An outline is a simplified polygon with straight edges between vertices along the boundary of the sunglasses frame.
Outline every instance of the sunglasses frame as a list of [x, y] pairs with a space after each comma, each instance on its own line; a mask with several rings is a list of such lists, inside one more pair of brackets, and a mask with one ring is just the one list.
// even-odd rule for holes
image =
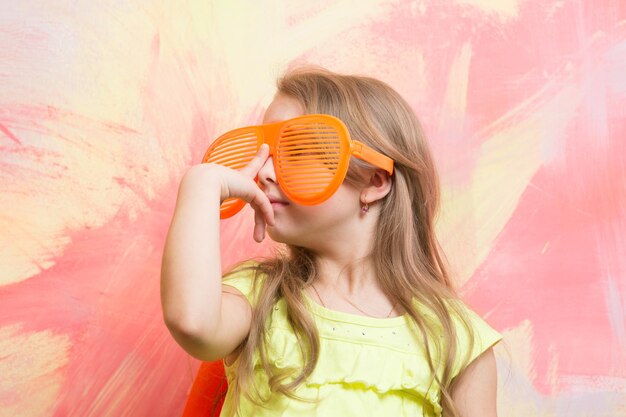
[[[354, 156], [385, 170], [392, 176], [394, 171], [394, 161], [390, 158], [356, 139], [352, 139], [346, 126], [339, 118], [326, 114], [307, 114], [281, 121], [258, 125], [251, 125], [238, 128], [228, 131], [216, 138], [205, 152], [202, 163], [209, 163], [212, 151], [224, 140], [230, 137], [236, 137], [247, 134], [254, 133], [257, 140], [255, 154], [263, 143], [267, 143], [269, 147], [269, 156], [272, 156], [278, 183], [285, 195], [293, 202], [304, 205], [314, 205], [319, 204], [331, 197], [344, 180], [349, 164], [350, 156]], [[278, 160], [274, 157], [279, 141], [280, 135], [285, 127], [303, 122], [308, 123], [322, 123], [332, 126], [338, 131], [341, 142], [339, 154], [339, 160], [335, 176], [324, 192], [314, 198], [304, 199], [285, 188], [281, 169], [277, 166]], [[220, 210], [220, 218], [224, 219], [233, 216], [245, 206], [246, 202], [238, 198], [229, 198], [222, 202]], [[240, 159], [239, 155], [233, 155], [227, 162]], [[253, 179], [259, 185], [258, 175]]]

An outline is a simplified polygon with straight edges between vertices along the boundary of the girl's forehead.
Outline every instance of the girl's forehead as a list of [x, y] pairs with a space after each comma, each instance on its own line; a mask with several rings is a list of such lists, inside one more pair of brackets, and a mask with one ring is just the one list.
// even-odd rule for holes
[[293, 98], [282, 95], [276, 95], [275, 97], [266, 110], [263, 119], [263, 124], [286, 120], [298, 116], [305, 115], [304, 110], [300, 102]]

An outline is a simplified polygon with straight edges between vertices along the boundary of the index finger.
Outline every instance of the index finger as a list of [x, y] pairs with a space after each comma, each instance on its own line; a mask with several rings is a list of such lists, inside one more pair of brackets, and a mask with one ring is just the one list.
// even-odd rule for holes
[[254, 197], [249, 203], [255, 210], [255, 221], [258, 221], [259, 211], [260, 210], [266, 220], [265, 219], [266, 223], [272, 226], [275, 226], [274, 211], [268, 198], [262, 190], [256, 188]]
[[263, 143], [260, 147], [256, 154], [245, 167], [241, 168], [240, 171], [250, 176], [254, 177], [265, 163], [269, 156], [269, 145]]

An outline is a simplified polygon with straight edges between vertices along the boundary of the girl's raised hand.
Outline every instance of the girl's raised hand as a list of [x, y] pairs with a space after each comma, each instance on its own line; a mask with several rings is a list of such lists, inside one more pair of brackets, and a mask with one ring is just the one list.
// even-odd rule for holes
[[229, 198], [238, 198], [248, 202], [255, 211], [255, 226], [253, 234], [255, 241], [259, 242], [263, 241], [266, 224], [274, 225], [274, 212], [269, 199], [254, 180], [258, 173], [265, 163], [269, 156], [269, 145], [263, 144], [259, 149], [257, 153], [247, 165], [238, 170], [227, 167], [219, 164], [211, 163], [199, 164], [202, 165], [209, 165], [212, 177], [218, 178], [220, 186], [220, 203]]

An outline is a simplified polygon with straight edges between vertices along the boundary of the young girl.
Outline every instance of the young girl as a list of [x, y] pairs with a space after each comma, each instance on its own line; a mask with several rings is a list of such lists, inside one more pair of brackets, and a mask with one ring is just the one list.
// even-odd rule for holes
[[[287, 157], [277, 164], [277, 142], [256, 147], [254, 157], [239, 170], [212, 161], [191, 167], [181, 181], [175, 211], [164, 249], [161, 284], [164, 320], [176, 341], [194, 357], [206, 361], [224, 360], [228, 389], [220, 416], [467, 416], [496, 417], [496, 362], [491, 347], [503, 337], [463, 302], [450, 279], [434, 229], [440, 194], [437, 172], [419, 121], [406, 101], [388, 85], [371, 77], [338, 74], [318, 67], [304, 67], [285, 73], [277, 82], [277, 93], [264, 114], [263, 124], [287, 121], [306, 115], [332, 115], [345, 124], [356, 151], [346, 156], [326, 146], [324, 155], [349, 162], [347, 173], [332, 173], [342, 182], [322, 201], [305, 203], [305, 191], [293, 190]], [[272, 257], [246, 259], [222, 276], [220, 258], [219, 225], [223, 201], [235, 198], [248, 202], [255, 211], [254, 239], [261, 243], [266, 233], [287, 250], [275, 250]], [[286, 146], [292, 138], [282, 132], [279, 143]], [[320, 143], [328, 135], [310, 136]]]

